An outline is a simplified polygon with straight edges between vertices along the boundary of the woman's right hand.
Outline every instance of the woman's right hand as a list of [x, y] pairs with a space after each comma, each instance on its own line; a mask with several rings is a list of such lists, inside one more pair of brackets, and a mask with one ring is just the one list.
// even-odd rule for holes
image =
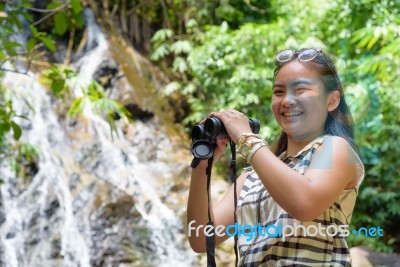
[[216, 141], [217, 146], [216, 147], [214, 153], [214, 162], [215, 162], [219, 159], [226, 149], [228, 143], [229, 145], [230, 141], [230, 138], [228, 137], [224, 137], [222, 138], [217, 138]]

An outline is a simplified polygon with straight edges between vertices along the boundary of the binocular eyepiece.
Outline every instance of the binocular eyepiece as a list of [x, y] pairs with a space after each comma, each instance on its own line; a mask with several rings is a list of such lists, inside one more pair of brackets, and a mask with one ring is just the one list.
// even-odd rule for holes
[[[215, 117], [211, 117], [206, 119], [204, 125], [199, 124], [193, 127], [191, 134], [192, 142], [192, 153], [194, 157], [191, 166], [195, 168], [200, 161], [201, 160], [212, 158], [215, 146], [215, 140], [218, 138], [227, 137], [228, 134], [221, 120]], [[253, 133], [257, 134], [260, 130], [260, 122], [256, 119], [250, 117], [249, 124], [251, 129]]]

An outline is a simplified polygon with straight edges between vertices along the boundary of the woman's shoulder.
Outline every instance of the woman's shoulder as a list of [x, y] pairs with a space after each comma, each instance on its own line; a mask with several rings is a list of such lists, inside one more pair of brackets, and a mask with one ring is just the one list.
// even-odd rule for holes
[[322, 141], [318, 145], [316, 150], [315, 157], [319, 158], [323, 157], [324, 161], [328, 160], [331, 161], [335, 159], [342, 160], [346, 160], [346, 163], [355, 164], [362, 164], [361, 160], [357, 153], [350, 143], [344, 138], [339, 136], [329, 135], [324, 135]]
[[329, 160], [329, 166], [339, 166], [343, 168], [343, 170], [348, 170], [349, 173], [353, 173], [349, 170], [354, 170], [355, 176], [351, 187], [358, 187], [361, 183], [364, 177], [364, 167], [361, 159], [356, 150], [352, 146], [344, 137], [329, 135], [324, 136], [324, 141], [320, 148], [320, 152], [315, 155], [321, 159], [323, 158], [325, 163], [328, 158]]
[[344, 157], [349, 159], [351, 163], [358, 164], [362, 164], [361, 160], [357, 152], [349, 141], [342, 137], [333, 135], [324, 135], [324, 141], [325, 147], [323, 148], [327, 149], [332, 152], [332, 156], [333, 155]]

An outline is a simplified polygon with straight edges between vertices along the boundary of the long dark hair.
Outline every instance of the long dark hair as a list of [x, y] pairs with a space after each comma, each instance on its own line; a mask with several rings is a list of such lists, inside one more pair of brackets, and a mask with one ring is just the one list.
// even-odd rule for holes
[[[339, 136], [345, 139], [358, 154], [358, 150], [354, 140], [354, 124], [352, 116], [348, 106], [345, 100], [343, 88], [336, 69], [331, 58], [323, 52], [319, 52], [315, 58], [309, 61], [298, 61], [302, 64], [318, 72], [321, 76], [322, 81], [325, 85], [325, 92], [328, 94], [336, 90], [340, 92], [340, 103], [336, 109], [328, 113], [328, 115], [325, 124], [324, 134]], [[282, 131], [276, 144], [274, 154], [277, 156], [287, 150], [288, 137], [286, 133]], [[276, 76], [282, 67], [287, 64], [298, 58], [298, 53], [295, 53], [291, 59], [283, 63], [276, 61], [276, 68], [274, 72], [274, 81]]]

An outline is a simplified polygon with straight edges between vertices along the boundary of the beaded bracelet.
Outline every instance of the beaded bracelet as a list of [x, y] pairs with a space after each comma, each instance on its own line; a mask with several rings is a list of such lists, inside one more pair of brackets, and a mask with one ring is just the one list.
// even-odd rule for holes
[[258, 137], [256, 138], [261, 139], [259, 135], [252, 133], [243, 133], [240, 137], [238, 143], [236, 151], [238, 152], [242, 151], [242, 147], [245, 143], [246, 139], [249, 137]]
[[261, 148], [265, 146], [269, 147], [266, 141], [262, 141], [264, 142], [259, 143], [252, 148], [250, 152], [250, 154], [249, 152], [246, 158], [247, 159], [247, 163], [250, 164], [250, 161], [251, 159], [257, 151]]

